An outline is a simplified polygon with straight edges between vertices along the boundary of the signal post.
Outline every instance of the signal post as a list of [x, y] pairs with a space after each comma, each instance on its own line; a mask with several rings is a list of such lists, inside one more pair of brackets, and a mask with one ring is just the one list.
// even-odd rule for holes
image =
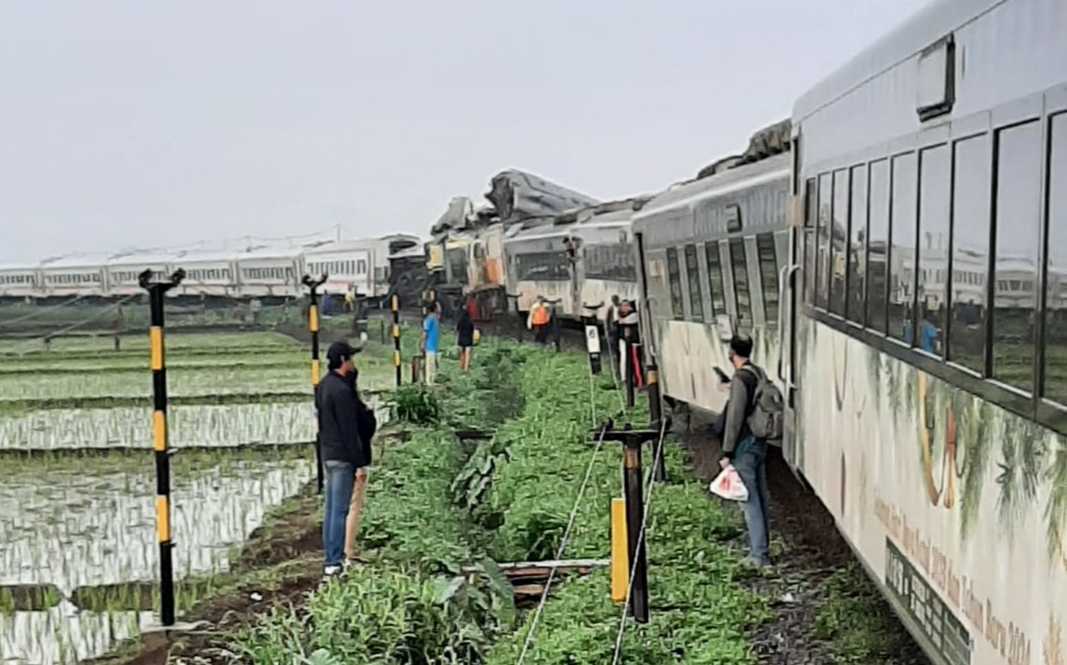
[[[319, 331], [318, 300], [318, 289], [327, 279], [328, 275], [324, 273], [318, 281], [305, 274], [302, 284], [309, 289], [308, 328], [311, 338], [311, 382], [314, 394], [321, 377]], [[321, 453], [321, 444], [317, 430], [314, 444], [315, 448], [317, 488], [319, 494], [323, 493], [324, 479], [324, 472]]]

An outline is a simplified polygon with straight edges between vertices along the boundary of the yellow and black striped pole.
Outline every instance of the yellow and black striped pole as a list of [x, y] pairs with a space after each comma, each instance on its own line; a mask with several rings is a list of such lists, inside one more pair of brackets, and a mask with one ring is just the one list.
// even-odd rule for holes
[[392, 334], [394, 345], [393, 361], [395, 369], [395, 374], [396, 386], [399, 390], [402, 384], [401, 356], [399, 316], [399, 300], [398, 295], [393, 294], [390, 301], [393, 320], [392, 327]]
[[140, 286], [148, 291], [150, 298], [150, 365], [153, 377], [153, 406], [152, 425], [155, 465], [157, 480], [156, 503], [156, 520], [160, 567], [160, 619], [163, 626], [172, 626], [175, 622], [175, 607], [171, 529], [169, 439], [167, 423], [167, 392], [164, 345], [164, 300], [166, 292], [179, 284], [184, 277], [184, 271], [179, 269], [166, 282], [153, 282], [153, 271], [147, 270], [139, 276]]
[[[316, 390], [321, 376], [320, 357], [318, 300], [317, 288], [326, 281], [328, 275], [324, 275], [317, 281], [306, 275], [302, 282], [309, 290], [308, 318], [307, 322], [311, 340], [311, 382], [313, 394]], [[316, 464], [317, 492], [322, 495], [324, 484], [324, 471], [321, 454], [321, 444], [317, 429], [314, 443]]]

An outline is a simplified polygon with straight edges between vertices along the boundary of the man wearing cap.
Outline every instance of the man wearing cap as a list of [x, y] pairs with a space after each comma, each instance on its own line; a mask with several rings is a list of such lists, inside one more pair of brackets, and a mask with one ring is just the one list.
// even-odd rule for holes
[[346, 532], [346, 523], [353, 492], [356, 470], [366, 467], [367, 463], [359, 433], [360, 414], [353, 390], [346, 378], [356, 370], [352, 359], [357, 350], [345, 342], [334, 342], [327, 351], [328, 372], [317, 387], [315, 398], [318, 420], [321, 455], [325, 471], [325, 505], [323, 523], [323, 542], [325, 558], [324, 573], [326, 577], [337, 576], [342, 570]]

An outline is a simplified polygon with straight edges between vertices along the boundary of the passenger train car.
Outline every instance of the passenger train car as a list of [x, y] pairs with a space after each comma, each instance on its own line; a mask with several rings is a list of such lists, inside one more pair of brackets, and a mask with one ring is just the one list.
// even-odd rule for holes
[[594, 313], [585, 306], [601, 305], [595, 313], [599, 319], [606, 319], [613, 295], [630, 300], [637, 299], [637, 287], [631, 221], [634, 214], [649, 198], [643, 197], [593, 205], [541, 220], [532, 220], [510, 228], [503, 245], [508, 265], [509, 286], [518, 296], [518, 309], [527, 312], [539, 295], [550, 301], [559, 300], [556, 310], [557, 315], [570, 320], [579, 320], [584, 315]]
[[787, 405], [783, 457], [820, 498], [886, 598], [932, 661], [940, 665], [1061, 663], [1067, 660], [1067, 163], [1067, 2], [1061, 0], [937, 0], [798, 99], [791, 118], [791, 154], [733, 167], [659, 195], [635, 216], [634, 227], [646, 323], [666, 394], [716, 411], [723, 407], [711, 367], [727, 367], [721, 338], [738, 329], [752, 331], [757, 341], [755, 361], [768, 369], [783, 390]]
[[307, 293], [301, 282], [305, 274], [328, 275], [321, 293], [339, 295], [351, 289], [359, 295], [373, 299], [382, 299], [389, 294], [389, 257], [391, 253], [422, 245], [418, 236], [395, 234], [380, 238], [356, 241], [332, 241], [303, 246], [253, 246], [241, 251], [128, 252], [117, 254], [76, 255], [47, 259], [36, 265], [0, 266], [0, 300], [46, 300], [52, 298], [118, 298], [141, 293], [138, 276], [148, 268], [160, 275], [169, 274], [179, 268], [185, 270], [186, 278], [177, 288], [169, 292], [170, 297], [188, 297], [293, 299]]

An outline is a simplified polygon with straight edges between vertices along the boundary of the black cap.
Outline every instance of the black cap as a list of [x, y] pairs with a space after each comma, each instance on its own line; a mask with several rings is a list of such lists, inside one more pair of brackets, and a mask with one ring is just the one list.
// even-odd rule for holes
[[331, 344], [327, 351], [327, 358], [329, 369], [337, 369], [347, 360], [351, 359], [359, 351], [343, 340]]

